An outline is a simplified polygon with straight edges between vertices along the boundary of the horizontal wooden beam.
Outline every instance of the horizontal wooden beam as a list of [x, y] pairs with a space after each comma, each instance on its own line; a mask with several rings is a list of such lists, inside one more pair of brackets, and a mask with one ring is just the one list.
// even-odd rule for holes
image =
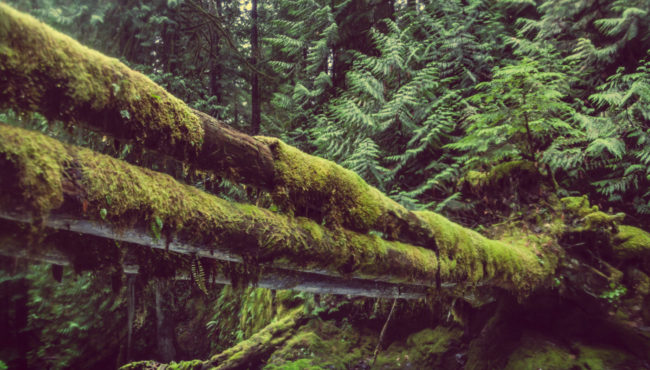
[[[276, 289], [289, 289], [318, 294], [326, 294], [345, 295], [376, 298], [420, 299], [426, 297], [429, 288], [423, 286], [402, 284], [393, 284], [384, 282], [350, 278], [350, 279], [313, 273], [289, 270], [278, 268], [264, 268], [256, 285], [261, 288]], [[0, 255], [11, 257], [29, 259], [54, 264], [66, 266], [71, 264], [70, 260], [62, 253], [57, 251], [55, 246], [48, 243], [47, 248], [41, 248], [37, 251], [24, 249], [23, 242], [9, 236], [0, 236]], [[46, 223], [48, 227], [80, 233], [106, 237], [129, 242], [150, 240], [148, 236], [144, 235], [132, 237], [140, 233], [130, 229], [120, 238], [116, 237], [117, 233], [111, 232], [107, 228], [92, 222], [72, 220], [68, 217], [64, 218], [55, 217]], [[182, 254], [197, 254], [204, 258], [221, 260], [222, 254], [215, 254], [203, 253], [201, 248], [174, 248], [170, 247], [171, 251]], [[227, 285], [231, 284], [231, 279], [222, 273], [210, 278], [210, 282]], [[28, 222], [29, 218], [8, 214], [0, 211], [0, 218], [13, 221]], [[123, 272], [129, 274], [137, 274], [140, 266], [132, 264], [123, 264]], [[180, 280], [190, 280], [190, 275], [180, 273], [174, 278]], [[148, 246], [156, 248], [165, 248], [154, 242]], [[238, 260], [230, 257], [227, 261]]]

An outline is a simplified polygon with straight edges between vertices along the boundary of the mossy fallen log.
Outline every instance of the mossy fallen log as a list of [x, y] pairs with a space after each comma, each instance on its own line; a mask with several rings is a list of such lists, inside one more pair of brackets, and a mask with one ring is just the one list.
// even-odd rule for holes
[[191, 161], [197, 165], [257, 186], [270, 187], [273, 179], [273, 167], [269, 149], [251, 137], [230, 128], [213, 118], [192, 109], [141, 73], [132, 70], [119, 61], [86, 47], [28, 15], [20, 13], [3, 2], [0, 6], [0, 108], [40, 113], [49, 119], [85, 125], [92, 129], [117, 138], [133, 142], [184, 161]]
[[119, 61], [87, 48], [29, 16], [21, 13], [5, 4], [0, 4], [0, 107], [40, 112], [49, 118], [85, 125], [118, 138], [129, 140], [241, 182], [270, 190], [276, 203], [286, 212], [299, 216], [306, 216], [334, 227], [338, 226], [364, 233], [370, 230], [381, 231], [387, 238], [436, 250], [435, 225], [429, 225], [426, 220], [403, 207], [363, 181], [358, 175], [334, 163], [304, 153], [276, 139], [263, 137], [253, 138], [227, 127], [210, 116], [194, 111], [143, 75], [131, 70]]
[[238, 369], [245, 368], [250, 364], [256, 364], [267, 357], [276, 349], [282, 345], [293, 336], [297, 329], [307, 321], [308, 316], [304, 314], [304, 307], [298, 307], [289, 313], [284, 317], [270, 324], [248, 339], [230, 348], [219, 354], [214, 356], [203, 364], [203, 369]]
[[120, 367], [120, 370], [159, 369], [172, 369], [195, 370], [211, 369], [216, 370], [255, 368], [273, 352], [293, 336], [297, 329], [307, 322], [309, 318], [304, 312], [304, 306], [299, 306], [265, 327], [247, 339], [205, 361], [198, 360], [175, 362], [168, 364], [162, 364], [151, 361], [142, 361], [130, 363]]
[[75, 215], [78, 219], [101, 224], [112, 230], [149, 230], [152, 239], [164, 247], [178, 242], [179, 247], [200, 246], [205, 253], [220, 254], [225, 259], [236, 257], [249, 266], [267, 265], [332, 275], [436, 287], [438, 282], [459, 284], [463, 286], [489, 285], [503, 288], [519, 294], [525, 294], [541, 284], [553, 273], [557, 260], [556, 254], [539, 246], [490, 240], [430, 212], [418, 214], [430, 224], [444, 252], [439, 260], [435, 253], [428, 249], [341, 229], [331, 230], [305, 218], [285, 216], [252, 206], [229, 202], [178, 182], [169, 176], [137, 167], [87, 149], [66, 145], [38, 133], [0, 124], [0, 210], [31, 212], [36, 219], [63, 213]]

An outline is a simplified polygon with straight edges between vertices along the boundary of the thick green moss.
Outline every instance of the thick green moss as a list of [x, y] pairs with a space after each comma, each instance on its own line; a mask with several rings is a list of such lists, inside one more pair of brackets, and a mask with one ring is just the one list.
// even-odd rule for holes
[[116, 59], [107, 57], [98, 52], [85, 47], [28, 15], [18, 12], [6, 4], [0, 3], [0, 107], [40, 112], [50, 119], [90, 122], [108, 132], [131, 138], [169, 151], [193, 154], [202, 145], [204, 133], [198, 119], [184, 103], [170, 94], [143, 75], [130, 69]]
[[583, 369], [587, 370], [598, 369], [612, 369], [621, 368], [629, 357], [627, 354], [613, 349], [596, 347], [579, 344], [575, 344], [571, 350], [546, 339], [535, 337], [525, 336], [522, 341], [520, 347], [515, 350], [510, 356], [505, 369], [519, 370], [554, 369]]
[[425, 329], [409, 336], [405, 345], [402, 343], [394, 343], [385, 351], [379, 354], [377, 359], [375, 368], [381, 369], [388, 368], [417, 368], [422, 369], [447, 368], [451, 365], [445, 361], [454, 356], [443, 356], [454, 346], [460, 344], [463, 331], [459, 329], [453, 329], [441, 326], [439, 326], [434, 329]]
[[119, 368], [121, 370], [150, 370], [154, 369], [177, 370], [199, 370], [203, 368], [203, 361], [199, 360], [192, 360], [190, 361], [172, 362], [168, 364], [163, 364], [153, 361], [138, 361], [130, 363], [124, 365]]
[[624, 260], [634, 259], [638, 258], [645, 259], [650, 259], [650, 233], [638, 228], [631, 226], [623, 225], [619, 227], [619, 232], [614, 237], [614, 250], [617, 258]]
[[[3, 132], [0, 142], [0, 186], [4, 187], [0, 195], [0, 202], [8, 207], [23, 206], [28, 205], [31, 210], [41, 215], [61, 206], [63, 202], [62, 180], [61, 176], [64, 172], [64, 167], [71, 159], [64, 145], [43, 135], [31, 135], [26, 141], [23, 135], [25, 131], [11, 128], [0, 123], [0, 128]], [[42, 153], [50, 153], [44, 157]]]
[[[441, 281], [474, 283], [490, 281], [513, 290], [529, 291], [554, 270], [556, 259], [544, 260], [535, 254], [542, 255], [543, 250], [538, 246], [536, 251], [534, 245], [526, 246], [525, 241], [509, 243], [490, 240], [430, 212], [410, 212], [366, 183], [356, 174], [330, 161], [308, 155], [274, 138], [257, 137], [270, 146], [274, 155], [278, 184], [274, 195], [276, 202], [293, 211], [302, 209], [298, 214], [308, 214], [314, 208], [323, 212], [326, 223], [363, 231], [378, 230], [386, 233], [392, 237], [399, 237], [400, 228], [406, 225], [396, 225], [397, 221], [416, 224], [420, 232], [433, 236], [420, 236], [425, 240], [434, 240], [440, 250], [440, 257], [443, 262], [439, 263]], [[349, 265], [356, 265], [356, 256], [380, 250], [386, 250], [384, 239], [364, 237], [360, 239], [355, 235], [343, 231], [347, 236], [347, 244], [355, 247]], [[399, 247], [399, 243], [390, 243], [391, 247], [402, 250], [400, 258], [408, 262], [406, 266], [426, 258], [430, 261], [438, 259], [420, 250]], [[499, 177], [516, 168], [527, 168], [531, 165], [525, 162], [513, 163], [502, 165], [494, 176]], [[424, 278], [438, 267], [432, 263], [426, 274], [418, 277]], [[312, 229], [313, 238], [318, 239], [321, 235]], [[364, 248], [369, 242], [373, 248]], [[380, 262], [376, 268], [385, 268]], [[400, 266], [390, 267], [394, 272]]]
[[307, 154], [275, 138], [263, 137], [255, 137], [259, 140], [269, 145], [273, 153], [277, 184], [273, 195], [276, 202], [289, 211], [298, 211], [302, 214], [306, 214], [310, 208], [322, 212], [326, 223], [333, 225], [342, 225], [354, 230], [362, 231], [377, 230], [388, 233], [394, 225], [389, 225], [387, 215], [392, 214], [400, 215], [407, 212], [404, 208], [368, 184], [355, 173], [333, 162]]
[[[2, 193], [14, 198], [18, 202], [31, 202], [39, 213], [45, 214], [61, 205], [64, 193], [62, 182], [67, 184], [66, 194], [84, 207], [77, 210], [92, 219], [105, 221], [119, 228], [140, 227], [149, 230], [157, 237], [176, 235], [181, 239], [200, 245], [216, 246], [242, 256], [244, 260], [255, 264], [262, 263], [291, 264], [302, 269], [328, 271], [335, 274], [349, 274], [362, 277], [373, 277], [395, 282], [417, 282], [434, 284], [437, 268], [437, 259], [433, 251], [396, 242], [386, 241], [376, 236], [364, 235], [344, 230], [331, 231], [307, 219], [299, 218], [294, 219], [249, 205], [232, 203], [179, 183], [169, 176], [149, 170], [130, 165], [122, 161], [81, 148], [63, 145], [38, 133], [3, 125], [0, 130], [2, 165], [21, 168], [7, 172], [17, 175], [14, 179], [2, 178]], [[16, 197], [23, 193], [25, 198]]]
[[611, 215], [599, 210], [598, 206], [591, 206], [586, 195], [581, 197], [565, 197], [560, 200], [565, 212], [569, 218], [566, 223], [569, 227], [569, 231], [579, 232], [586, 231], [597, 231], [609, 230], [616, 231], [618, 226], [625, 216], [624, 212]]
[[364, 335], [356, 328], [349, 324], [338, 325], [333, 321], [311, 320], [305, 325], [281, 347], [276, 350], [269, 358], [265, 369], [277, 369], [294, 368], [298, 366], [306, 366], [301, 368], [349, 369], [360, 363], [363, 363], [366, 358], [371, 355], [376, 343], [376, 335]]
[[[2, 152], [7, 160], [2, 163], [28, 169], [17, 173], [16, 182], [3, 181], [3, 188], [11, 192], [18, 188], [44, 214], [59, 205], [63, 195], [61, 184], [65, 179], [73, 187], [71, 195], [83, 204], [88, 217], [108, 222], [118, 227], [143, 227], [160, 236], [176, 234], [182, 239], [198, 244], [218, 246], [240, 255], [246, 260], [257, 263], [289, 264], [310, 270], [323, 270], [362, 277], [372, 277], [394, 282], [416, 282], [434, 286], [439, 268], [442, 281], [475, 284], [485, 282], [525, 294], [555, 270], [556, 257], [525, 236], [517, 236], [522, 240], [506, 241], [491, 240], [431, 212], [419, 212], [414, 215], [427, 224], [437, 242], [441, 260], [440, 264], [434, 251], [397, 242], [387, 241], [377, 236], [361, 234], [342, 229], [330, 230], [304, 218], [291, 218], [249, 205], [232, 203], [179, 183], [169, 176], [145, 169], [81, 148], [63, 145], [40, 134], [8, 126], [0, 126]], [[37, 170], [44, 163], [51, 163], [51, 170], [41, 174]]]
[[518, 160], [501, 163], [495, 166], [487, 172], [469, 171], [461, 182], [468, 184], [471, 188], [476, 189], [493, 186], [498, 184], [505, 179], [512, 176], [514, 172], [524, 173], [532, 176], [539, 177], [539, 172], [534, 163], [526, 160]]
[[273, 351], [287, 341], [295, 333], [295, 329], [301, 326], [305, 322], [304, 309], [302, 306], [291, 311], [285, 316], [270, 324], [247, 340], [243, 341], [221, 353], [212, 357], [212, 358], [204, 363], [206, 367], [217, 369], [224, 368], [245, 368], [256, 363], [261, 361]]
[[415, 212], [417, 216], [424, 219], [431, 227], [438, 245], [440, 262], [440, 277], [444, 281], [475, 283], [490, 283], [514, 291], [525, 294], [541, 283], [553, 273], [557, 264], [558, 255], [548, 252], [544, 246], [547, 242], [542, 238], [538, 238], [533, 235], [513, 235], [508, 239], [501, 241], [488, 239], [474, 231], [460, 226], [437, 214], [427, 211]]
[[281, 365], [277, 365], [271, 364], [264, 367], [265, 370], [281, 370], [279, 369], [286, 370], [316, 370], [327, 369], [313, 364], [314, 360], [310, 359], [303, 358], [295, 361], [291, 361], [285, 362]]

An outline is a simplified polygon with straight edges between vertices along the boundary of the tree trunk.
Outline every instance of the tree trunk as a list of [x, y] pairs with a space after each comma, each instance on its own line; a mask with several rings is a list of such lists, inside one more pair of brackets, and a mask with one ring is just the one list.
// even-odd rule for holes
[[[256, 135], [260, 133], [261, 117], [261, 104], [260, 99], [259, 76], [255, 71], [251, 71], [251, 134]], [[260, 56], [258, 36], [258, 19], [257, 0], [252, 0], [252, 4], [251, 17], [252, 21], [251, 36], [251, 64], [256, 68], [258, 67], [258, 63]]]
[[242, 369], [254, 364], [258, 364], [261, 360], [268, 356], [292, 337], [299, 327], [307, 321], [307, 316], [303, 314], [304, 307], [298, 307], [289, 313], [283, 318], [270, 324], [246, 340], [232, 347], [204, 362], [202, 369]]

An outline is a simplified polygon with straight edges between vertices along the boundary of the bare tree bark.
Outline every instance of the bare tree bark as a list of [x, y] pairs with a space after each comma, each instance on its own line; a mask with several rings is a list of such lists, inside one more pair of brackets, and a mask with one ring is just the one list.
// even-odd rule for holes
[[[251, 71], [251, 135], [258, 135], [260, 131], [261, 119], [261, 106], [260, 97], [259, 76], [255, 71]], [[258, 33], [258, 15], [257, 0], [252, 0], [251, 18], [252, 22], [251, 35], [251, 64], [257, 69], [260, 56]]]

